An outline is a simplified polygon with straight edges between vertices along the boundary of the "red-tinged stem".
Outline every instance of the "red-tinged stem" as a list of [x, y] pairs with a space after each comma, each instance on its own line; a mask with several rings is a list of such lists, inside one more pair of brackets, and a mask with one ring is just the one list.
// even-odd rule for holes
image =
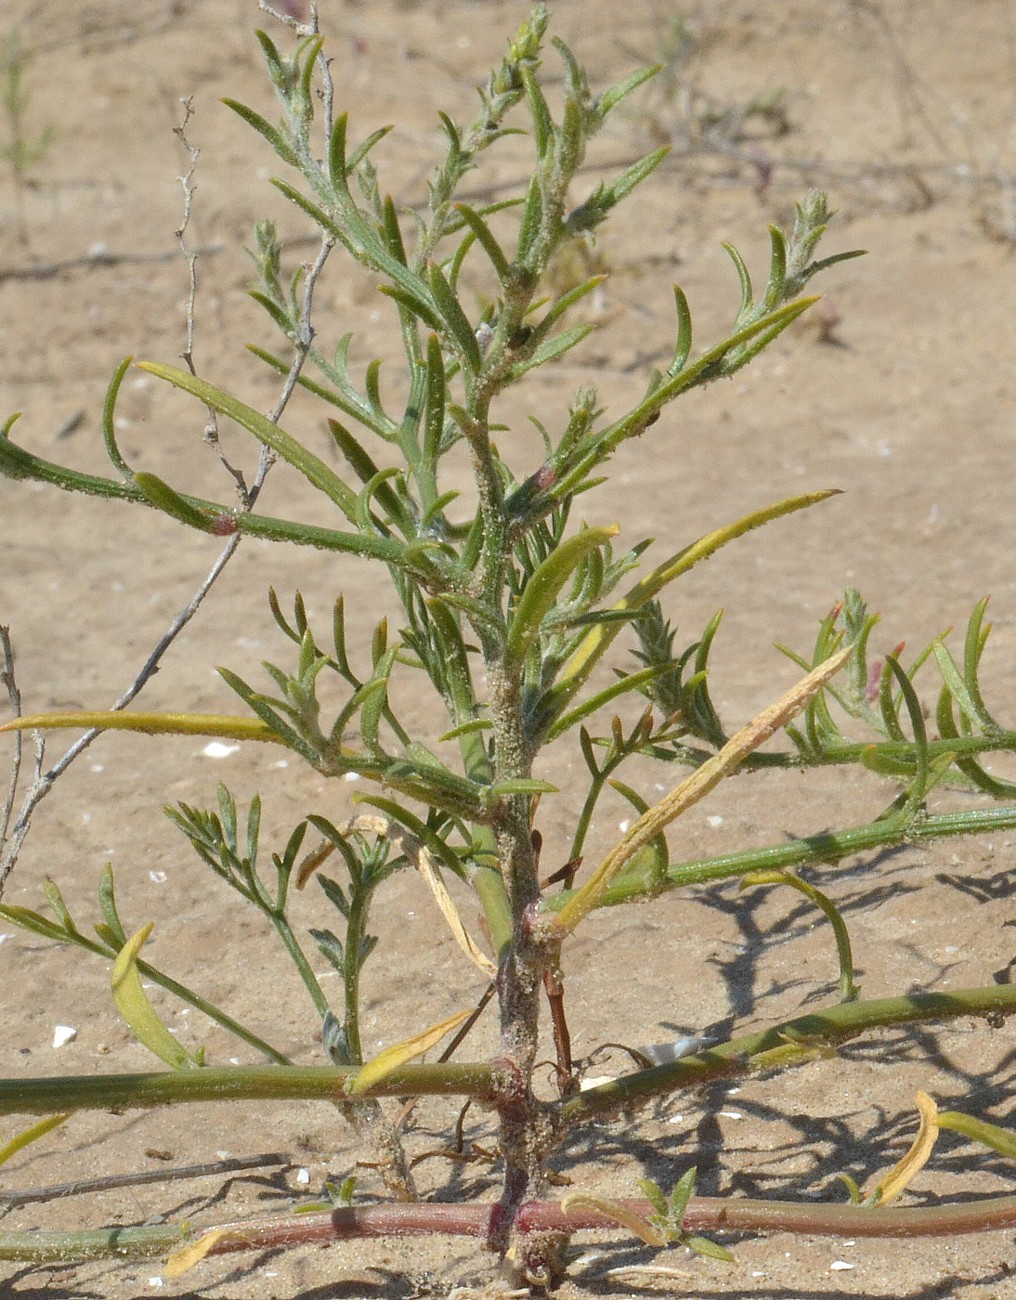
[[[898, 1209], [725, 1198], [692, 1198], [683, 1220], [683, 1229], [693, 1232], [791, 1232], [820, 1236], [886, 1238], [919, 1238], [1016, 1229], [1016, 1195], [929, 1207]], [[283, 1248], [373, 1237], [436, 1235], [488, 1238], [499, 1207], [491, 1202], [471, 1205], [409, 1204], [337, 1209], [327, 1213], [226, 1223], [205, 1230], [225, 1233], [210, 1247], [209, 1254]], [[0, 1232], [0, 1259], [36, 1263], [79, 1261], [106, 1257], [135, 1258], [162, 1254], [188, 1240], [187, 1229], [178, 1224], [84, 1232]], [[564, 1211], [556, 1201], [525, 1202], [516, 1213], [515, 1228], [521, 1238], [538, 1232], [569, 1235], [582, 1231], [618, 1228], [617, 1220], [607, 1212], [583, 1207]], [[618, 1207], [646, 1218], [654, 1211], [647, 1199], [617, 1200]]]

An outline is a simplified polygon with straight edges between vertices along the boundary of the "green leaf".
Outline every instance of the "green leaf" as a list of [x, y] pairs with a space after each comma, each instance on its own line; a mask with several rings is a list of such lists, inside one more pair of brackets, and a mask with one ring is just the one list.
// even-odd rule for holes
[[506, 671], [510, 672], [520, 664], [539, 635], [543, 620], [551, 610], [561, 589], [589, 553], [605, 544], [621, 530], [615, 525], [605, 527], [587, 528], [563, 542], [545, 558], [529, 578], [514, 611], [509, 627], [505, 649]]
[[475, 210], [466, 204], [459, 202], [454, 206], [489, 257], [501, 285], [505, 285], [510, 277], [509, 261], [487, 224]]
[[626, 97], [662, 71], [664, 65], [661, 63], [644, 67], [636, 70], [598, 96], [595, 102], [596, 113], [602, 120]]
[[206, 533], [215, 533], [219, 531], [218, 516], [211, 515], [195, 508], [183, 497], [156, 475], [145, 472], [138, 472], [133, 475], [133, 482], [148, 503], [181, 523]]
[[[613, 609], [634, 615], [666, 586], [730, 542], [767, 523], [799, 510], [807, 508], [838, 494], [838, 490], [831, 489], [789, 498], [749, 514], [734, 522], [704, 536], [677, 553], [641, 579]], [[600, 623], [587, 633], [564, 667], [557, 685], [553, 689], [553, 714], [557, 714], [579, 689], [616, 637], [624, 623]]]
[[653, 1209], [662, 1219], [668, 1215], [668, 1203], [660, 1187], [650, 1179], [639, 1179], [638, 1184], [649, 1201]]
[[596, 326], [590, 322], [561, 332], [540, 345], [527, 359], [512, 368], [512, 378], [518, 378], [536, 368], [560, 357], [573, 348], [595, 330]]
[[117, 367], [108, 385], [103, 407], [102, 420], [102, 429], [108, 457], [114, 466], [130, 481], [133, 476], [132, 471], [120, 452], [115, 436], [115, 408], [120, 388], [124, 378], [134, 359], [131, 355], [122, 360]]
[[154, 362], [141, 362], [139, 368], [196, 397], [210, 407], [245, 428], [299, 471], [305, 478], [333, 501], [351, 522], [355, 518], [356, 494], [319, 458], [262, 414], [211, 384], [178, 368]]
[[690, 1235], [683, 1238], [683, 1244], [695, 1254], [701, 1256], [732, 1264], [738, 1263], [736, 1257], [726, 1248], [710, 1239], [694, 1235]]
[[237, 114], [267, 140], [273, 149], [288, 166], [299, 167], [299, 158], [280, 130], [272, 125], [268, 120], [251, 108], [229, 97], [224, 97], [220, 101]]
[[119, 917], [115, 899], [114, 878], [111, 865], [107, 864], [100, 875], [99, 894], [100, 907], [105, 921], [105, 928], [111, 941], [111, 946], [118, 950], [127, 945], [128, 939]]
[[12, 1139], [0, 1147], [0, 1166], [31, 1144], [68, 1120], [74, 1112], [67, 1112], [47, 1116], [20, 1132]]
[[476, 335], [465, 314], [454, 291], [438, 265], [432, 263], [429, 268], [429, 286], [447, 334], [462, 362], [472, 373], [478, 374], [482, 366], [482, 358]]

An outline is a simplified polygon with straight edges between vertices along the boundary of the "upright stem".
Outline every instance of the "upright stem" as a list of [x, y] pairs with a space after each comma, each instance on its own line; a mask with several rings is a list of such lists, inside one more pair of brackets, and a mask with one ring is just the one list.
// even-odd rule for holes
[[[497, 978], [500, 1012], [501, 1061], [496, 1066], [501, 1145], [505, 1166], [500, 1205], [491, 1219], [490, 1245], [504, 1256], [510, 1244], [520, 1206], [544, 1193], [544, 1160], [554, 1138], [549, 1109], [532, 1092], [532, 1077], [538, 1042], [540, 988], [553, 956], [533, 925], [540, 897], [537, 861], [532, 839], [529, 796], [514, 795], [504, 799], [495, 832], [500, 867], [508, 895], [513, 937], [502, 956]], [[525, 736], [521, 708], [521, 683], [518, 671], [508, 671], [503, 659], [489, 666], [497, 779], [526, 778], [531, 774], [531, 752]], [[535, 1261], [535, 1273], [548, 1272], [542, 1259]], [[532, 1271], [520, 1260], [523, 1273]]]

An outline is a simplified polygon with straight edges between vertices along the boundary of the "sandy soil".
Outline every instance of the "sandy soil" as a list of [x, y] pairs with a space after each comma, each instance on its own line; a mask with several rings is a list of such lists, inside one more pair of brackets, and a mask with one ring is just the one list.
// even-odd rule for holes
[[[748, 510], [807, 488], [841, 487], [843, 496], [749, 538], [688, 577], [671, 611], [687, 641], [723, 606], [713, 688], [729, 724], [746, 719], [793, 676], [771, 642], [807, 648], [818, 620], [848, 585], [885, 613], [880, 652], [962, 625], [977, 598], [992, 594], [986, 677], [1003, 718], [1016, 677], [1016, 571], [1008, 535], [1016, 405], [1011, 328], [1016, 10], [1011, 1], [888, 3], [870, 0], [560, 2], [555, 23], [602, 82], [662, 53], [685, 15], [686, 59], [615, 120], [592, 162], [612, 169], [665, 139], [674, 155], [622, 212], [598, 252], [612, 273], [596, 306], [600, 331], [580, 357], [534, 383], [527, 405], [552, 423], [577, 384], [594, 382], [613, 409], [634, 397], [673, 336], [671, 282], [686, 288], [704, 342], [735, 312], [736, 282], [720, 241], [734, 241], [763, 279], [769, 221], [785, 222], [808, 185], [827, 187], [840, 214], [826, 247], [871, 250], [823, 277], [824, 303], [742, 378], [686, 400], [616, 461], [615, 490], [588, 498], [588, 519], [620, 518], [628, 541], [655, 535], [659, 555]], [[182, 212], [181, 96], [193, 97], [189, 138], [201, 151], [188, 244], [200, 251], [195, 353], [200, 371], [267, 409], [276, 390], [242, 345], [273, 340], [247, 295], [251, 222], [271, 213], [292, 241], [306, 230], [265, 182], [274, 165], [252, 133], [217, 102], [227, 94], [272, 112], [251, 31], [258, 19], [252, 0], [7, 1], [1, 22], [38, 47], [30, 127], [55, 126], [55, 143], [24, 192], [0, 179], [0, 409], [25, 411], [18, 437], [40, 454], [104, 472], [98, 420], [106, 379], [125, 353], [175, 361], [184, 346], [187, 272], [174, 237]], [[151, 955], [304, 1062], [321, 1061], [315, 1018], [267, 937], [200, 866], [159, 811], [179, 799], [207, 806], [222, 778], [243, 798], [260, 789], [278, 842], [307, 811], [346, 816], [350, 797], [259, 749], [214, 761], [195, 743], [106, 737], [84, 754], [41, 807], [4, 901], [38, 908], [45, 874], [58, 878], [83, 930], [97, 917], [97, 874], [111, 861], [129, 923], [156, 921]], [[556, 1163], [577, 1185], [624, 1196], [647, 1174], [667, 1184], [694, 1160], [703, 1192], [820, 1197], [840, 1169], [862, 1180], [897, 1159], [910, 1139], [915, 1089], [1004, 1124], [1012, 1114], [1013, 1052], [1008, 1032], [964, 1022], [908, 1039], [890, 1034], [784, 1076], [676, 1099], [576, 1141]], [[26, 711], [106, 705], [117, 696], [212, 564], [219, 544], [150, 514], [1, 481], [0, 622], [12, 626]], [[596, 921], [567, 954], [575, 1050], [770, 1024], [835, 996], [832, 940], [810, 911], [780, 894], [704, 888]], [[2, 1226], [63, 1228], [278, 1211], [350, 1171], [357, 1154], [329, 1109], [312, 1105], [81, 1115], [5, 1166], [1, 1196], [82, 1178], [164, 1169], [158, 1182], [12, 1206]], [[1014, 954], [1010, 836], [853, 860], [820, 876], [850, 920], [865, 995], [1010, 981]], [[736, 1243], [737, 1267], [645, 1253], [619, 1235], [589, 1242], [564, 1296], [957, 1297], [1016, 1297], [1010, 1233], [922, 1246], [769, 1237]], [[360, 133], [391, 120], [383, 184], [405, 202], [418, 200], [438, 144], [436, 109], [469, 116], [473, 90], [528, 7], [517, 2], [325, 3], [339, 91]], [[483, 1286], [491, 1261], [461, 1243], [390, 1243], [211, 1261], [177, 1283], [163, 1280], [158, 1262], [0, 1271], [17, 1297], [410, 1297]], [[337, 589], [371, 618], [382, 613], [371, 574], [309, 554], [247, 544], [145, 694], [149, 708], [231, 709], [216, 663], [256, 677], [260, 658], [284, 656], [265, 605], [265, 588], [304, 592], [312, 618], [325, 619]], [[0, 926], [0, 1075], [86, 1073], [151, 1068], [113, 1011], [105, 965]], [[400, 879], [377, 908], [386, 956], [367, 967], [367, 1033], [381, 1045], [467, 1005], [481, 990], [416, 880]], [[886, 798], [874, 780], [839, 775], [732, 783], [687, 820], [671, 847], [688, 859], [865, 820]], [[126, 381], [118, 431], [131, 461], [199, 494], [227, 493], [195, 408], [139, 373]], [[1011, 1188], [1011, 1168], [954, 1140], [915, 1186], [914, 1200]], [[391, 352], [374, 296], [336, 273], [321, 291], [319, 327], [356, 331], [355, 356]], [[565, 790], [545, 811], [548, 856], [564, 846], [582, 794], [580, 760], [553, 753], [542, 771]], [[425, 1193], [441, 1198], [492, 1195], [497, 1170], [435, 1158], [418, 1166]], [[240, 1054], [222, 1032], [161, 1002], [183, 1037], [222, 1063]], [[452, 1114], [423, 1106], [409, 1144], [416, 1155], [447, 1141]], [[280, 1158], [255, 1170], [173, 1179], [176, 1168], [262, 1154]], [[268, 489], [273, 510], [300, 510], [307, 495], [281, 472]], [[290, 426], [324, 448], [319, 411], [296, 406]], [[605, 847], [624, 812], [606, 807], [595, 840]], [[469, 1139], [489, 1141], [489, 1123], [470, 1117]], [[472, 1050], [488, 1051], [494, 1028], [483, 1021]], [[78, 1030], [66, 1047], [52, 1047], [56, 1024]], [[306, 897], [303, 919], [321, 923], [316, 898]]]

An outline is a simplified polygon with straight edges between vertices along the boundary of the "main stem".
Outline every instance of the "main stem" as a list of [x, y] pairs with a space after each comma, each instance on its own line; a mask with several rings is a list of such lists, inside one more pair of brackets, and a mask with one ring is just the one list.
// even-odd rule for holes
[[[495, 831], [499, 863], [509, 900], [512, 929], [511, 941], [502, 954], [497, 978], [500, 1012], [501, 1059], [496, 1066], [500, 1136], [505, 1168], [499, 1212], [491, 1220], [491, 1246], [504, 1255], [509, 1246], [517, 1214], [523, 1204], [542, 1195], [544, 1188], [544, 1160], [551, 1138], [548, 1114], [531, 1089], [538, 1040], [539, 994], [550, 953], [532, 929], [539, 901], [537, 862], [532, 839], [529, 796], [515, 795], [503, 799]], [[517, 672], [507, 672], [503, 659], [488, 666], [494, 724], [496, 779], [527, 778], [531, 773], [531, 757], [523, 732], [520, 683]]]
[[[494, 826], [498, 862], [509, 904], [512, 937], [501, 953], [497, 981], [500, 1015], [500, 1056], [494, 1074], [501, 1149], [505, 1164], [501, 1198], [490, 1224], [489, 1245], [504, 1257], [511, 1246], [519, 1208], [544, 1192], [544, 1160], [552, 1140], [548, 1109], [533, 1095], [532, 1078], [538, 1042], [540, 988], [553, 953], [532, 927], [539, 903], [538, 865], [532, 837], [530, 796], [515, 793], [501, 799]], [[504, 345], [500, 338], [488, 354], [486, 374], [475, 376], [466, 400], [471, 422], [469, 433], [483, 532], [475, 593], [493, 615], [491, 622], [475, 628], [480, 640], [489, 684], [493, 730], [495, 781], [530, 778], [534, 749], [525, 729], [522, 705], [522, 666], [507, 660], [505, 636], [492, 629], [507, 626], [505, 589], [511, 558], [511, 542], [502, 487], [489, 434], [489, 407], [498, 386], [498, 369]], [[532, 1266], [520, 1259], [521, 1271], [539, 1276], [551, 1270], [553, 1260], [538, 1258], [540, 1248], [527, 1245], [525, 1255], [533, 1255]]]

